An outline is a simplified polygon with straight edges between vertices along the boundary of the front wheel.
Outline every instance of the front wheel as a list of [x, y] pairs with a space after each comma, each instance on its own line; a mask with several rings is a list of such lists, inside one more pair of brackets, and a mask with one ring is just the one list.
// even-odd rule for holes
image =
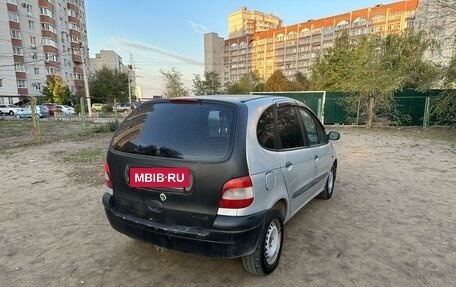
[[280, 211], [276, 209], [273, 209], [259, 237], [255, 251], [251, 254], [242, 257], [242, 260], [245, 270], [251, 273], [259, 275], [266, 275], [274, 271], [278, 265], [282, 249], [283, 235], [283, 220]]
[[15, 117], [18, 119], [20, 119], [22, 117], [18, 114], [17, 113]]

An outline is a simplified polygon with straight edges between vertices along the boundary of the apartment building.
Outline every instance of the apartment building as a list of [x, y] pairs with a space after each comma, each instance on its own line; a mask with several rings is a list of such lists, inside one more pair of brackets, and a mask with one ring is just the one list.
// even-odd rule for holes
[[68, 84], [72, 93], [76, 95], [84, 95], [84, 89], [82, 60], [88, 58], [86, 53], [87, 41], [87, 33], [84, 0], [0, 0], [0, 41], [0, 103], [15, 103], [27, 96], [40, 96], [48, 76], [59, 74]]
[[428, 53], [427, 58], [437, 64], [443, 65], [447, 65], [456, 54], [456, 2], [451, 0], [445, 0], [441, 1], [435, 0], [420, 0], [419, 2], [416, 19], [416, 25], [418, 29], [425, 30], [431, 33], [434, 38], [439, 44], [433, 53]]
[[221, 60], [223, 73], [221, 75], [222, 83], [237, 81], [242, 75], [251, 71], [257, 71], [262, 78], [267, 79], [276, 70], [282, 70], [286, 76], [292, 76], [298, 71], [308, 74], [315, 59], [326, 49], [333, 46], [336, 38], [342, 33], [347, 33], [352, 37], [358, 37], [368, 34], [390, 34], [413, 29], [415, 22], [415, 16], [419, 0], [408, 0], [382, 5], [374, 6], [320, 19], [312, 19], [297, 24], [251, 33], [237, 37], [226, 39], [222, 50], [223, 56]]
[[130, 96], [134, 98], [136, 97], [136, 90], [137, 92], [136, 83], [136, 75], [132, 64], [128, 65], [123, 64], [122, 57], [112, 50], [100, 50], [100, 52], [95, 54], [95, 58], [90, 58], [88, 65], [88, 74], [91, 75], [95, 72], [102, 69], [104, 67], [123, 73], [127, 74], [128, 78], [130, 82], [129, 89], [130, 87]]
[[229, 38], [233, 38], [250, 34], [257, 32], [278, 28], [282, 26], [282, 20], [278, 16], [271, 14], [267, 14], [257, 11], [253, 11], [249, 10], [245, 7], [244, 7], [228, 15], [228, 30]]

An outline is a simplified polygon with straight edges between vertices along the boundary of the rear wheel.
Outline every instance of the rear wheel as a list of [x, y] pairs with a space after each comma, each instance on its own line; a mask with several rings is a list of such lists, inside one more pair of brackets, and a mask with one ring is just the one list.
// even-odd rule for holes
[[12, 109], [9, 113], [10, 116], [14, 116], [14, 111]]
[[336, 176], [336, 170], [334, 164], [331, 168], [331, 169], [329, 172], [327, 181], [324, 189], [317, 197], [321, 199], [327, 200], [331, 198], [334, 189], [334, 185]]
[[282, 247], [283, 237], [283, 220], [280, 211], [276, 209], [273, 209], [259, 237], [255, 251], [252, 254], [242, 257], [242, 260], [245, 270], [251, 273], [259, 275], [266, 275], [275, 270], [279, 262]]

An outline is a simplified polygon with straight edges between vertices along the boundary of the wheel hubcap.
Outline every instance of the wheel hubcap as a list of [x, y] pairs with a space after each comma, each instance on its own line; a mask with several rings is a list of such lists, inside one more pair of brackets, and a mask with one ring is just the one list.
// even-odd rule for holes
[[274, 263], [277, 259], [280, 250], [281, 242], [281, 229], [280, 224], [277, 219], [275, 219], [269, 224], [267, 232], [265, 242], [265, 256], [266, 262], [270, 265], [274, 264]]
[[328, 182], [328, 193], [331, 194], [333, 190], [334, 179], [333, 170], [331, 169], [329, 173]]

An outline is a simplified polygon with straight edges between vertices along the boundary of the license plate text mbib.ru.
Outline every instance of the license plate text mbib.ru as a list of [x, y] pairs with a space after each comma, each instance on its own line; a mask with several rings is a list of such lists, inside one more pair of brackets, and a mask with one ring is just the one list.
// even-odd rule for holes
[[182, 188], [189, 187], [190, 183], [190, 172], [188, 168], [130, 168], [129, 175], [130, 183], [130, 187], [137, 187], [141, 188], [148, 187], [153, 187]]

